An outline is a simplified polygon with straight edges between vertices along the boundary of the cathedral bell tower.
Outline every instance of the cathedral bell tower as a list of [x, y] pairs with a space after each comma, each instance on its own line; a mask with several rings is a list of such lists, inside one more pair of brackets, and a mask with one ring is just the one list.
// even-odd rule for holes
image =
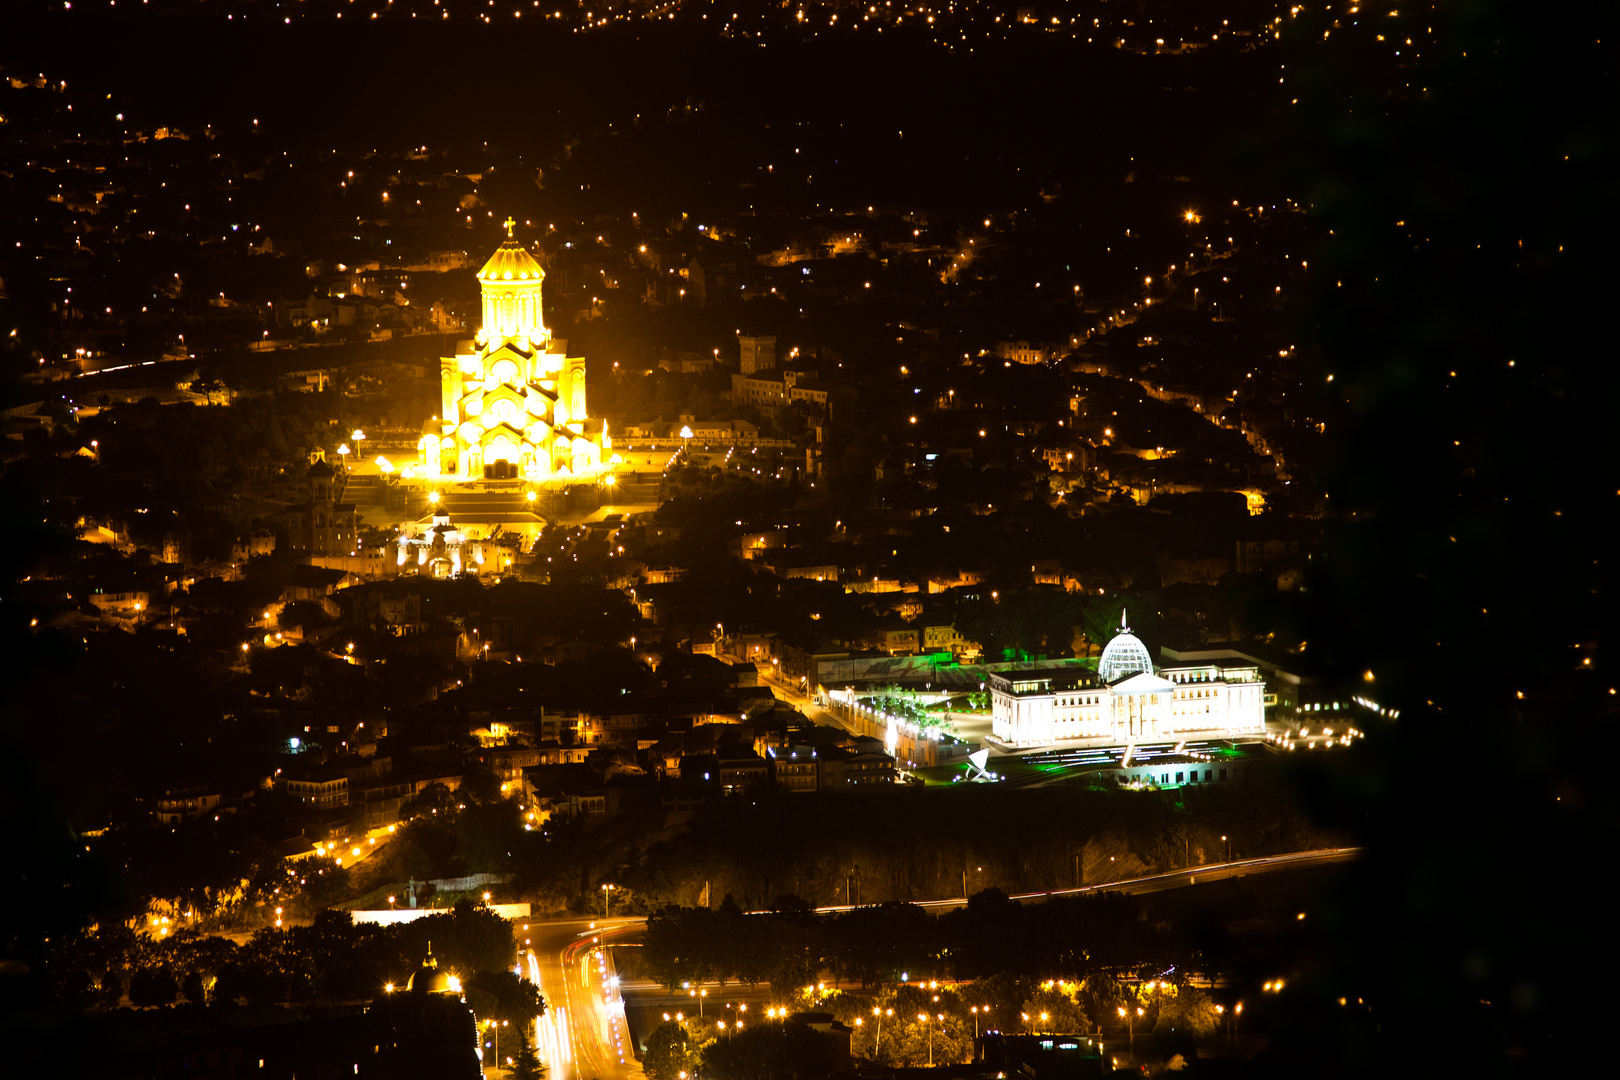
[[478, 273], [482, 296], [482, 344], [488, 347], [511, 341], [526, 353], [543, 348], [550, 341], [550, 334], [543, 324], [541, 298], [544, 270], [513, 236], [515, 221], [509, 217], [504, 223], [509, 236]]

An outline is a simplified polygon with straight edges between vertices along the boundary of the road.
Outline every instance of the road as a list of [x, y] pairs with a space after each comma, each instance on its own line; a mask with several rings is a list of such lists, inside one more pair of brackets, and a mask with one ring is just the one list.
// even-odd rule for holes
[[[1074, 888], [1064, 888], [1012, 895], [1011, 900], [1040, 901], [1053, 897], [1115, 892], [1140, 894], [1274, 872], [1353, 861], [1361, 856], [1363, 848], [1341, 847], [1300, 852], [1185, 868], [1143, 877]], [[965, 904], [962, 898], [915, 902], [916, 906], [932, 910], [948, 910]], [[820, 912], [835, 912], [851, 910], [847, 905], [816, 909]]]
[[536, 1024], [536, 1046], [549, 1080], [641, 1080], [643, 1072], [631, 1049], [623, 1002], [607, 949], [601, 947], [602, 939], [641, 927], [642, 919], [605, 921], [534, 922], [518, 930], [523, 945], [522, 966], [527, 978], [538, 985], [548, 1008]]
[[[1183, 869], [1137, 879], [1111, 887], [1114, 891], [1145, 893], [1278, 871], [1353, 861], [1361, 857], [1363, 849], [1359, 847], [1341, 847], [1244, 860]], [[1081, 892], [1105, 890], [1110, 886], [1095, 886], [1077, 890], [1058, 890], [1046, 895], [1066, 895]]]
[[[544, 1015], [536, 1021], [535, 1043], [549, 1080], [645, 1080], [642, 1069], [633, 1052], [622, 991], [628, 989], [650, 998], [667, 996], [663, 988], [649, 982], [622, 988], [603, 942], [641, 930], [645, 920], [637, 916], [607, 920], [538, 921], [519, 925], [523, 974], [538, 986], [548, 1006]], [[1016, 895], [1013, 899], [1037, 902], [1055, 896], [1108, 892], [1146, 893], [1241, 877], [1350, 861], [1359, 857], [1362, 849], [1343, 846], [1176, 870], [1130, 880]], [[748, 990], [709, 983], [714, 989], [713, 1005], [722, 1006], [721, 996], [765, 1001], [770, 991], [765, 986]], [[956, 898], [918, 903], [920, 907], [943, 911], [962, 906], [966, 901]], [[844, 911], [849, 907], [836, 906], [817, 909], [822, 912]]]
[[[537, 921], [518, 925], [522, 972], [538, 986], [547, 1004], [546, 1013], [536, 1021], [535, 1042], [549, 1080], [643, 1080], [643, 1070], [634, 1055], [625, 1012], [624, 988], [650, 996], [664, 995], [652, 982], [622, 988], [603, 942], [641, 930], [645, 920], [637, 916], [606, 920]], [[1037, 902], [1052, 897], [1108, 892], [1146, 893], [1247, 876], [1350, 861], [1359, 857], [1362, 849], [1343, 846], [1176, 870], [1129, 880], [1015, 895], [1013, 899]], [[763, 987], [747, 992], [710, 983], [718, 992], [743, 1000], [769, 992]], [[965, 904], [961, 898], [918, 902], [925, 909], [948, 910]], [[820, 907], [819, 912], [846, 911], [846, 906]]]

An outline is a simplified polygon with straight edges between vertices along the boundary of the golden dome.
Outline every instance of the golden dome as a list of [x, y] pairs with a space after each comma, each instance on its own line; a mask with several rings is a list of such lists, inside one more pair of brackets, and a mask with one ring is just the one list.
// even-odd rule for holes
[[410, 976], [406, 987], [408, 991], [423, 993], [453, 993], [459, 991], [459, 982], [447, 973], [439, 971], [436, 958], [432, 957], [430, 944], [430, 951], [420, 968]]
[[540, 281], [544, 276], [544, 271], [535, 259], [516, 240], [510, 239], [501, 245], [478, 273], [478, 279], [485, 282], [528, 281]]

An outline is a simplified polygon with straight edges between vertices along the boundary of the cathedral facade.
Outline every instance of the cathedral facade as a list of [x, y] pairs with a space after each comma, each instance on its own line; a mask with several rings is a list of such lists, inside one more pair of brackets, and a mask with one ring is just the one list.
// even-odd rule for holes
[[514, 223], [507, 219], [508, 238], [477, 274], [482, 295], [482, 324], [476, 338], [462, 343], [455, 356], [441, 358], [441, 418], [420, 440], [417, 474], [450, 482], [493, 480], [545, 481], [592, 475], [604, 464], [604, 450], [612, 446], [604, 422], [587, 414], [585, 358], [567, 356], [566, 341], [554, 338], [543, 322], [541, 297], [544, 269], [511, 235]]

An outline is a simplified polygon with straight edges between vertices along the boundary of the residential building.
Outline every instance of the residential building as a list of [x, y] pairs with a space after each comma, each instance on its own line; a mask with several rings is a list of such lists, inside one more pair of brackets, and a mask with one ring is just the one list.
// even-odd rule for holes
[[347, 476], [325, 461], [323, 451], [318, 453], [306, 473], [310, 501], [288, 509], [287, 516], [289, 545], [294, 552], [316, 554], [348, 554], [354, 550], [357, 537], [357, 504], [341, 499]]
[[749, 376], [759, 372], [771, 370], [776, 367], [776, 338], [772, 335], [739, 335], [739, 342], [741, 363], [740, 367], [742, 375]]
[[776, 786], [782, 790], [794, 793], [814, 793], [821, 789], [820, 778], [821, 764], [815, 749], [807, 746], [791, 746], [772, 756]]

